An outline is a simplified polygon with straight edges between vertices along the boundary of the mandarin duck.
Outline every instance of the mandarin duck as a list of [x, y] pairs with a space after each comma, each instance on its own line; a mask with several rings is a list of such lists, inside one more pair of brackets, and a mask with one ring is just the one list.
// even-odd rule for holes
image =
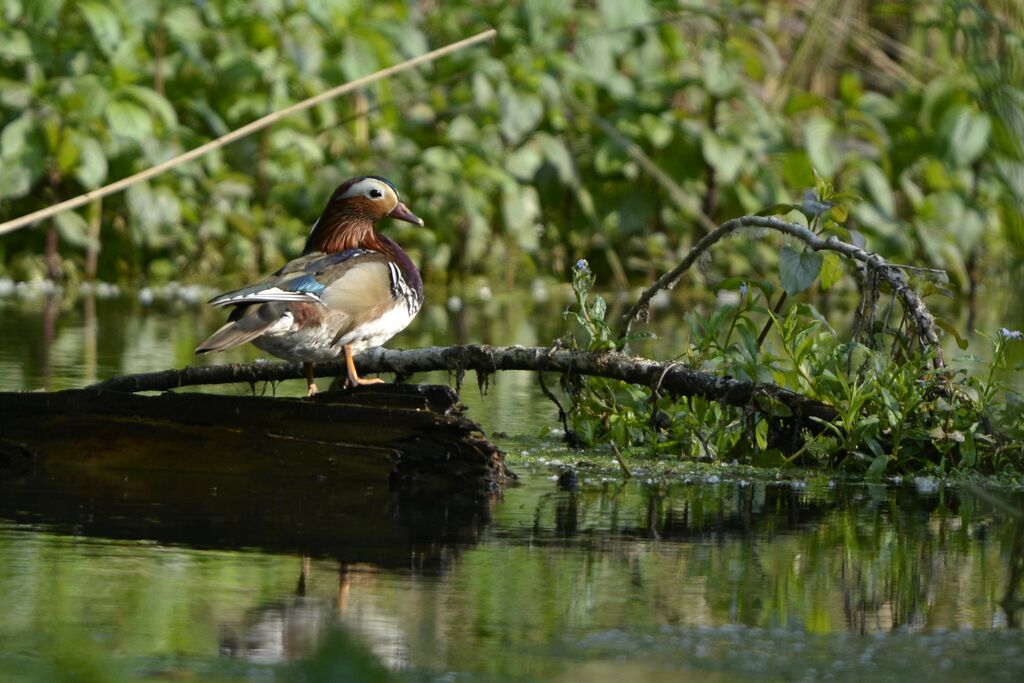
[[374, 175], [350, 179], [337, 188], [309, 233], [302, 256], [289, 262], [263, 282], [216, 296], [208, 302], [215, 307], [234, 307], [226, 323], [195, 349], [197, 354], [224, 350], [248, 342], [282, 359], [303, 362], [310, 397], [318, 393], [313, 373], [314, 363], [344, 356], [347, 370], [346, 386], [375, 383], [383, 380], [359, 378], [352, 358], [355, 353], [381, 345], [410, 324], [423, 302], [422, 280], [414, 264], [397, 243], [375, 230], [376, 221], [388, 217], [423, 226], [423, 221], [409, 210], [390, 181]]

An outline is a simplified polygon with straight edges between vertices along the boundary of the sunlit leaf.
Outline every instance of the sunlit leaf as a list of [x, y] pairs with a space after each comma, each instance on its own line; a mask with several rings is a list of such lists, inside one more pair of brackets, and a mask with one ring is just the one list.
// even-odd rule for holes
[[203, 22], [195, 7], [187, 5], [178, 5], [167, 10], [162, 17], [162, 23], [166, 30], [177, 42], [189, 45], [195, 44], [201, 41], [203, 36]]
[[531, 142], [524, 145], [510, 153], [506, 159], [506, 168], [508, 172], [520, 179], [527, 182], [532, 181], [537, 171], [543, 162], [543, 157], [537, 145]]
[[647, 0], [632, 0], [626, 3], [619, 0], [598, 0], [597, 5], [607, 28], [621, 28], [640, 25], [650, 20], [651, 16], [651, 9]]
[[536, 138], [544, 155], [545, 161], [555, 168], [561, 182], [567, 185], [575, 187], [578, 183], [576, 167], [572, 157], [563, 139], [554, 135], [540, 134]]
[[31, 113], [25, 113], [7, 124], [0, 133], [0, 158], [7, 160], [13, 160], [20, 156], [26, 145], [30, 140], [30, 135], [36, 123]]
[[540, 205], [536, 190], [531, 186], [523, 186], [516, 184], [509, 184], [503, 194], [502, 211], [506, 227], [515, 236], [520, 248], [529, 249], [536, 247], [538, 237], [535, 227], [540, 211]]
[[83, 249], [88, 248], [92, 243], [89, 234], [88, 224], [82, 216], [74, 211], [64, 211], [54, 216], [54, 222], [57, 227], [58, 233], [62, 241], [75, 247]]
[[61, 10], [65, 3], [64, 0], [29, 0], [26, 4], [26, 16], [31, 24], [44, 24], [54, 20]]
[[991, 119], [986, 113], [972, 110], [966, 107], [962, 107], [951, 112], [952, 122], [948, 129], [948, 144], [949, 154], [954, 164], [960, 166], [968, 166], [981, 156], [986, 150], [991, 135], [992, 127]]
[[78, 8], [82, 13], [100, 49], [109, 57], [115, 53], [120, 45], [122, 39], [121, 24], [116, 12], [106, 3], [92, 0], [78, 3]]
[[61, 136], [58, 145], [55, 156], [58, 170], [61, 174], [66, 174], [72, 171], [77, 165], [79, 157], [79, 149], [74, 136], [69, 131], [65, 130]]
[[30, 170], [17, 163], [6, 162], [0, 165], [0, 199], [23, 197], [30, 191], [32, 183], [32, 175]]
[[171, 129], [175, 128], [179, 122], [173, 106], [166, 98], [150, 88], [139, 86], [124, 86], [123, 92], [134, 99], [159, 118], [163, 125]]
[[864, 163], [860, 170], [862, 180], [866, 187], [868, 195], [886, 216], [895, 216], [895, 203], [893, 193], [887, 177], [879, 167], [872, 163]]
[[821, 174], [825, 176], [832, 176], [838, 168], [841, 157], [833, 136], [835, 127], [832, 121], [821, 116], [815, 116], [806, 123], [805, 134], [805, 144], [809, 160], [814, 168]]
[[130, 102], [122, 101], [113, 101], [108, 104], [105, 112], [105, 116], [111, 131], [114, 135], [138, 141], [148, 137], [152, 134], [152, 120], [149, 113], [140, 106]]
[[837, 283], [843, 275], [842, 260], [840, 256], [834, 252], [829, 252], [823, 255], [823, 262], [820, 275], [820, 282], [823, 290], [827, 290]]
[[718, 180], [725, 183], [731, 183], [737, 178], [745, 157], [745, 153], [742, 147], [730, 141], [724, 139], [712, 133], [708, 132], [703, 135], [701, 140], [704, 157], [707, 163], [711, 165], [716, 171]]
[[510, 86], [504, 86], [499, 93], [500, 119], [500, 129], [502, 133], [511, 144], [519, 141], [527, 134], [535, 129], [543, 114], [543, 104], [540, 98], [535, 95], [519, 92]]
[[0, 57], [3, 57], [15, 60], [25, 59], [31, 57], [32, 53], [31, 44], [27, 35], [24, 31], [18, 30], [6, 31], [0, 40]]

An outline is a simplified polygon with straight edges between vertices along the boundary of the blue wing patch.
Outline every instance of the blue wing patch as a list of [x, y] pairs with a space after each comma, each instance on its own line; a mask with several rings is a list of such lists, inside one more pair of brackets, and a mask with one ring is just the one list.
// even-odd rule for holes
[[325, 285], [316, 279], [316, 274], [307, 274], [282, 282], [279, 287], [288, 291], [299, 293], [310, 294], [319, 297], [325, 288]]

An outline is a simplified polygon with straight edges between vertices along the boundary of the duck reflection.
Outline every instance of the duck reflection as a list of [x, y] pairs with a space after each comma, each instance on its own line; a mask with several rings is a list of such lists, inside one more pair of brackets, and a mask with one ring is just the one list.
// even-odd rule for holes
[[[391, 670], [405, 669], [410, 666], [408, 634], [400, 616], [378, 604], [376, 586], [381, 578], [379, 569], [373, 565], [321, 562], [303, 556], [298, 589], [294, 597], [267, 605], [245, 616], [241, 622], [221, 628], [220, 651], [222, 655], [262, 664], [281, 664], [306, 658], [316, 651], [330, 631], [341, 628], [367, 646], [379, 661]], [[336, 577], [335, 593], [331, 594], [330, 576]]]

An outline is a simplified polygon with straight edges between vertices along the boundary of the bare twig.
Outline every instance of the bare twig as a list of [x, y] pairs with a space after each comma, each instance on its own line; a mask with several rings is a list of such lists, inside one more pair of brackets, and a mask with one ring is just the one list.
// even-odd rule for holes
[[899, 267], [892, 266], [879, 256], [854, 245], [840, 240], [834, 236], [820, 237], [806, 227], [772, 217], [754, 216], [743, 216], [723, 223], [699, 241], [675, 268], [666, 273], [641, 293], [640, 297], [621, 318], [619, 336], [624, 339], [629, 333], [633, 322], [645, 314], [654, 295], [661, 290], [671, 288], [679, 278], [707, 251], [716, 243], [743, 228], [765, 228], [778, 231], [798, 239], [815, 251], [831, 251], [877, 269], [880, 277], [891, 287], [914, 322], [918, 338], [923, 346], [931, 349], [935, 354], [935, 364], [939, 367], [944, 365], [941, 349], [932, 314], [910, 285]]
[[320, 103], [361, 88], [375, 82], [435, 60], [460, 50], [494, 38], [497, 34], [493, 28], [480, 33], [331, 89], [261, 118], [187, 152], [141, 172], [68, 200], [0, 224], [0, 234], [10, 232], [61, 212], [82, 206], [98, 198], [116, 193], [249, 135], [293, 114], [310, 108]]

